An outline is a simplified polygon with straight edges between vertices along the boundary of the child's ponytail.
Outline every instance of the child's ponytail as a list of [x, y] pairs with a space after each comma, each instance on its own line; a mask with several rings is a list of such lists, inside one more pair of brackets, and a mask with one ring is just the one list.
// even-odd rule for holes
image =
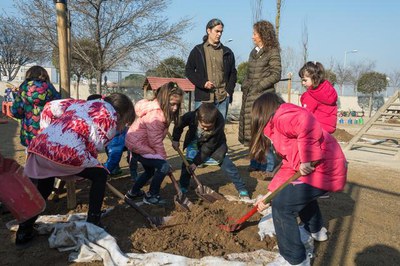
[[313, 83], [313, 86], [316, 87], [322, 83], [325, 79], [325, 70], [323, 66], [320, 62], [314, 61], [308, 61], [299, 71], [299, 77], [302, 78], [306, 75], [310, 78]]

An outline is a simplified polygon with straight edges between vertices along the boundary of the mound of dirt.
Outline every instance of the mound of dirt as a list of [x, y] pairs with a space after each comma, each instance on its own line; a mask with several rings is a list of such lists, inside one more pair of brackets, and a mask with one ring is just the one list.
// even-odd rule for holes
[[[166, 223], [163, 227], [156, 229], [145, 227], [138, 228], [129, 237], [132, 245], [129, 251], [145, 253], [152, 252], [164, 252], [178, 255], [182, 255], [191, 258], [201, 258], [205, 256], [223, 256], [230, 253], [247, 252], [263, 249], [271, 251], [276, 245], [276, 239], [267, 237], [261, 242], [257, 234], [258, 230], [257, 224], [260, 218], [259, 214], [253, 215], [238, 233], [232, 233], [224, 231], [217, 225], [224, 224], [228, 217], [238, 219], [254, 206], [240, 202], [220, 201], [209, 204], [198, 200], [193, 206], [190, 212], [184, 212], [174, 211], [170, 214], [173, 218]], [[112, 217], [119, 217], [119, 223], [129, 224], [137, 214], [132, 210], [128, 216], [128, 210], [121, 208], [113, 210]], [[145, 209], [149, 206], [141, 206]]]
[[337, 128], [335, 132], [332, 134], [336, 139], [339, 142], [349, 142], [353, 137], [353, 135], [349, 133], [345, 130], [343, 129]]

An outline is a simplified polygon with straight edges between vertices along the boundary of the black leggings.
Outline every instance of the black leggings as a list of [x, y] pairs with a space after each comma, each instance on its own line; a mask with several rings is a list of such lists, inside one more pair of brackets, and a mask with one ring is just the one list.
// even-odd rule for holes
[[[92, 181], [89, 197], [89, 208], [88, 213], [96, 214], [100, 214], [105, 191], [106, 184], [107, 180], [107, 172], [104, 168], [96, 167], [91, 168], [87, 168], [75, 175]], [[37, 185], [38, 190], [44, 199], [47, 199], [53, 190], [55, 177], [49, 177], [51, 178], [40, 179], [36, 179]], [[36, 216], [20, 224], [20, 226], [33, 226], [38, 216]]]

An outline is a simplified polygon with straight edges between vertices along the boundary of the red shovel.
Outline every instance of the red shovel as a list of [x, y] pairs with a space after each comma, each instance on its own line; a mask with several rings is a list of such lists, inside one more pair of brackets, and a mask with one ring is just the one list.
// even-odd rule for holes
[[[225, 231], [229, 232], [233, 232], [238, 231], [247, 220], [257, 212], [258, 207], [254, 206], [251, 210], [242, 217], [232, 224], [224, 224], [219, 225], [220, 228]], [[265, 204], [270, 203], [273, 198], [283, 189], [289, 184], [299, 178], [301, 175], [300, 171], [298, 171], [279, 187], [268, 196], [263, 202]], [[229, 217], [226, 221], [226, 223], [233, 220], [235, 219]], [[316, 164], [316, 162], [312, 162], [310, 165], [314, 167]]]

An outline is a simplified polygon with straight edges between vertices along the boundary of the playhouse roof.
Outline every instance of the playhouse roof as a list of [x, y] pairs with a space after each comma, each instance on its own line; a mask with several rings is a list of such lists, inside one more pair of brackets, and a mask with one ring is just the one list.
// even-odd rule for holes
[[194, 91], [195, 87], [188, 79], [184, 78], [174, 78], [154, 77], [146, 77], [146, 79], [143, 85], [143, 89], [145, 88], [153, 90], [156, 90], [163, 85], [168, 82], [173, 82], [177, 83], [180, 88], [186, 92]]

